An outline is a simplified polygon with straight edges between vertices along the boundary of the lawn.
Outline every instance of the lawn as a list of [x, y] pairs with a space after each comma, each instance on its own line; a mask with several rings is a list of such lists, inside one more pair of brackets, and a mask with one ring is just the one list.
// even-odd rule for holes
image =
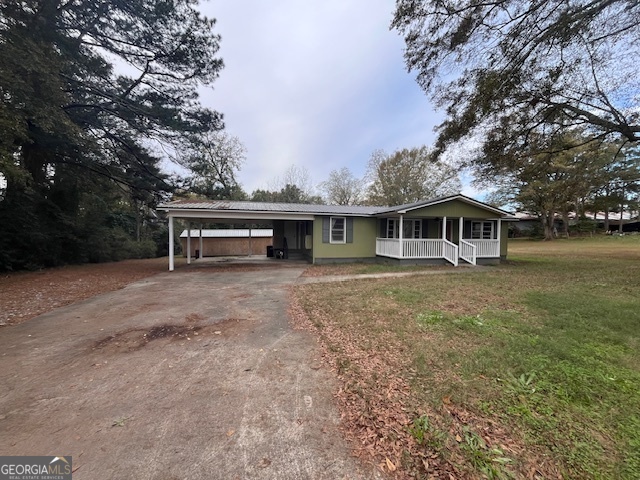
[[347, 433], [357, 444], [359, 455], [399, 478], [425, 478], [450, 475], [454, 478], [519, 478], [640, 479], [640, 236], [567, 240], [510, 242], [509, 263], [470, 275], [446, 275], [351, 281], [347, 283], [297, 286], [293, 312], [317, 332], [329, 361], [341, 379], [337, 396]]

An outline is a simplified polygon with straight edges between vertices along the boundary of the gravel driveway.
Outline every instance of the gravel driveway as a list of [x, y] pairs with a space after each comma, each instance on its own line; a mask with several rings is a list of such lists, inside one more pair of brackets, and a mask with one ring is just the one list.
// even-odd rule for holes
[[0, 329], [0, 452], [4, 455], [73, 455], [74, 479], [318, 479], [373, 478], [374, 471], [360, 469], [337, 430], [338, 419], [332, 396], [334, 381], [331, 373], [321, 369], [315, 340], [306, 332], [291, 330], [287, 319], [288, 288], [304, 270], [302, 266], [280, 264], [267, 268], [245, 267], [226, 271], [201, 267], [160, 274], [108, 293], [39, 316], [22, 324]]

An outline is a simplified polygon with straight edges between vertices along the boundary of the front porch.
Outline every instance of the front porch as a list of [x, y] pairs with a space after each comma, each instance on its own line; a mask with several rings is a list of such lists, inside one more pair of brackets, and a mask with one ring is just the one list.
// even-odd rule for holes
[[[398, 217], [382, 219], [381, 232], [388, 234], [387, 238], [380, 237], [376, 238], [376, 255], [401, 260], [443, 260], [457, 267], [461, 260], [472, 265], [476, 265], [480, 259], [499, 259], [501, 254], [501, 221], [497, 219], [472, 220], [462, 217], [458, 218], [456, 228], [451, 228], [454, 220], [445, 218], [421, 219], [405, 220], [402, 215]], [[426, 236], [428, 232], [424, 225], [428, 221], [438, 223], [438, 238], [419, 238]]]

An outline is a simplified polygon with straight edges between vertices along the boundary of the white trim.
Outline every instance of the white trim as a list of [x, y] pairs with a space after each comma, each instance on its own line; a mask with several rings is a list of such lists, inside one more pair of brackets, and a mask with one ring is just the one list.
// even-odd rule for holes
[[[385, 238], [398, 238], [397, 234], [398, 220], [397, 218], [386, 218]], [[391, 236], [389, 236], [389, 230], [390, 232], [389, 223], [393, 221], [393, 228], [391, 228]]]
[[199, 259], [203, 259], [203, 239], [202, 235], [203, 225], [201, 222], [199, 232]]
[[169, 271], [174, 271], [174, 231], [173, 233], [174, 225], [174, 218], [170, 214], [169, 219], [168, 236], [169, 236], [168, 240], [169, 246]]
[[[347, 230], [347, 226], [346, 217], [342, 216], [331, 216], [329, 226], [329, 244], [346, 244]], [[334, 241], [333, 236], [333, 219], [341, 219], [343, 222], [343, 226], [342, 230], [343, 236], [343, 241]]]
[[[435, 201], [426, 201], [423, 203], [403, 210], [399, 210], [395, 213], [403, 214], [408, 212], [414, 210], [437, 204], [444, 203], [454, 200], [460, 200], [467, 203], [489, 211], [495, 212], [508, 217], [513, 217], [510, 213], [470, 198], [463, 195], [453, 195], [455, 196], [446, 197], [442, 199]], [[386, 213], [388, 214], [393, 212], [392, 210], [385, 212], [380, 213]]]
[[[187, 237], [187, 264], [191, 264], [191, 222], [188, 222]], [[182, 234], [180, 237], [182, 238]]]
[[[478, 240], [495, 240], [495, 233], [494, 220], [471, 220], [470, 223], [471, 226], [470, 231], [470, 238]], [[473, 237], [474, 231], [474, 224], [480, 224], [480, 237]], [[485, 224], [490, 224], [491, 228], [490, 237], [485, 238], [484, 233], [485, 232], [484, 228]]]

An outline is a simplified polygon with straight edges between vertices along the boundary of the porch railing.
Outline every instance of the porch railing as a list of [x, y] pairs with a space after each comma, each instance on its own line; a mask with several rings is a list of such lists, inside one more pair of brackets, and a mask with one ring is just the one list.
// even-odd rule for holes
[[442, 242], [443, 252], [443, 256], [447, 261], [451, 263], [455, 266], [458, 266], [458, 246], [453, 243], [443, 239]]
[[443, 247], [442, 240], [438, 239], [403, 239], [403, 258], [432, 258], [443, 258]]
[[400, 244], [399, 239], [387, 238], [376, 238], [376, 255], [391, 257], [396, 258], [401, 258], [400, 251]]
[[482, 239], [465, 239], [464, 241], [476, 247], [476, 258], [485, 258], [489, 257], [494, 258], [500, 256], [500, 241], [496, 239], [494, 240]]
[[442, 239], [402, 239], [402, 249], [400, 239], [390, 238], [376, 238], [376, 255], [402, 259], [444, 259], [457, 266], [460, 258], [475, 266], [478, 258], [495, 258], [500, 256], [500, 245], [499, 240], [489, 240], [467, 239], [461, 240], [459, 245]]
[[461, 240], [459, 245], [460, 253], [460, 258], [469, 263], [476, 266], [476, 253], [477, 247], [473, 244], [465, 240]]

